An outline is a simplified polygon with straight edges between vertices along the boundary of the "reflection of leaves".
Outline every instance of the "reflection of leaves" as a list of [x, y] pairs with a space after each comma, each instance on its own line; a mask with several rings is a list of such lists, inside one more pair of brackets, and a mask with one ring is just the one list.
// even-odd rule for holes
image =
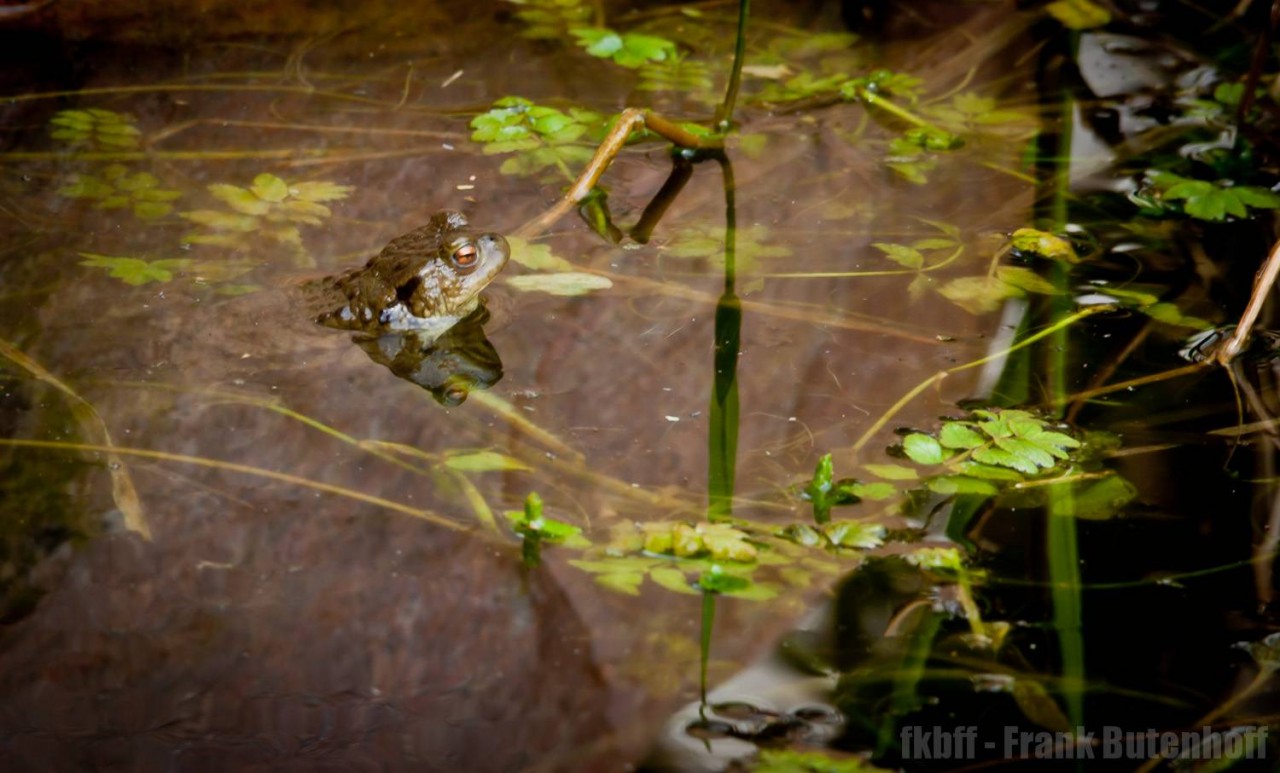
[[618, 33], [608, 29], [598, 28], [577, 28], [569, 31], [579, 39], [578, 43], [591, 55], [599, 58], [610, 59], [621, 66], [634, 69], [649, 62], [662, 61], [675, 54], [675, 45], [672, 41], [653, 36], [636, 33]]
[[841, 86], [848, 80], [848, 76], [842, 73], [822, 77], [816, 76], [810, 72], [806, 71], [780, 83], [769, 83], [759, 94], [760, 100], [771, 103], [786, 103], [823, 95], [835, 97]]
[[958, 277], [949, 281], [939, 289], [939, 293], [965, 310], [975, 314], [988, 313], [1000, 307], [1004, 300], [1011, 297], [1022, 297], [1019, 289], [995, 276]]
[[1227, 216], [1242, 218], [1249, 216], [1249, 208], [1260, 209], [1280, 209], [1280, 194], [1266, 188], [1257, 186], [1239, 185], [1227, 187], [1208, 181], [1187, 178], [1168, 172], [1152, 170], [1147, 172], [1146, 181], [1148, 189], [1156, 195], [1154, 201], [1143, 200], [1142, 203], [1153, 203], [1158, 207], [1175, 211], [1179, 208], [1189, 216], [1204, 220], [1215, 221], [1227, 220]]
[[49, 121], [53, 128], [51, 134], [53, 138], [73, 144], [84, 144], [104, 150], [119, 150], [135, 148], [139, 145], [140, 131], [133, 125], [135, 120], [132, 116], [96, 108], [62, 110]]
[[1119, 475], [1113, 475], [1084, 488], [1072, 497], [1063, 499], [1068, 509], [1062, 514], [1089, 520], [1103, 520], [1111, 518], [1117, 514], [1138, 495], [1137, 487]]
[[912, 128], [890, 141], [889, 148], [884, 160], [887, 166], [912, 183], [922, 185], [928, 182], [928, 173], [937, 166], [937, 153], [957, 149], [964, 144], [959, 136], [932, 126]]
[[499, 168], [500, 173], [507, 175], [524, 176], [533, 175], [549, 168], [554, 168], [567, 171], [566, 176], [573, 176], [568, 170], [587, 163], [593, 155], [593, 151], [590, 147], [579, 145], [558, 145], [533, 148], [505, 160]]
[[138, 286], [154, 282], [170, 282], [173, 278], [173, 272], [187, 269], [194, 261], [190, 259], [167, 259], [148, 261], [130, 257], [115, 257], [85, 253], [79, 254], [87, 260], [81, 261], [80, 265], [91, 267], [108, 269], [109, 276], [120, 279], [129, 285]]
[[183, 237], [185, 243], [208, 244], [230, 247], [251, 247], [259, 237], [301, 248], [299, 224], [318, 225], [331, 215], [331, 209], [320, 202], [345, 198], [353, 188], [330, 182], [308, 182], [291, 184], [273, 174], [258, 174], [248, 188], [217, 182], [208, 186], [209, 192], [226, 206], [225, 210], [206, 209], [181, 212], [180, 216], [207, 229], [189, 233]]
[[1109, 287], [1099, 287], [1098, 291], [1116, 300], [1119, 305], [1136, 310], [1147, 315], [1154, 320], [1171, 325], [1199, 330], [1205, 330], [1213, 326], [1209, 321], [1183, 313], [1175, 303], [1160, 301], [1157, 295], [1139, 289]]
[[591, 19], [592, 11], [590, 6], [582, 0], [506, 0], [522, 7], [514, 14], [528, 26], [521, 36], [538, 39], [560, 39], [565, 37], [571, 28], [589, 23]]
[[806, 70], [781, 83], [770, 83], [759, 93], [759, 99], [771, 103], [782, 103], [814, 98], [839, 98], [849, 101], [864, 101], [869, 93], [880, 97], [893, 96], [910, 102], [915, 101], [921, 93], [921, 80], [913, 76], [881, 69], [864, 76], [851, 77], [843, 73], [818, 76]]
[[922, 91], [922, 80], [918, 77], [903, 73], [897, 73], [881, 68], [865, 76], [850, 79], [841, 85], [840, 92], [845, 99], [851, 101], [864, 101], [869, 93], [879, 96], [891, 96], [913, 102], [918, 99]]
[[103, 168], [97, 176], [85, 174], [74, 175], [69, 183], [57, 192], [63, 196], [97, 200], [95, 207], [101, 209], [130, 208], [136, 216], [142, 219], [153, 219], [162, 217], [172, 211], [172, 206], [169, 202], [181, 196], [178, 191], [161, 189], [157, 177], [146, 172], [131, 173], [123, 164], [112, 164]]
[[561, 296], [575, 296], [612, 287], [612, 283], [607, 277], [581, 272], [561, 272], [563, 273], [542, 274], [511, 277], [505, 280], [507, 284], [521, 291], [538, 291]]
[[909, 141], [902, 137], [892, 139], [884, 161], [887, 166], [912, 184], [923, 185], [928, 182], [928, 175], [938, 164], [937, 158], [932, 154], [927, 153], [916, 144]]
[[1053, 295], [1062, 292], [1050, 282], [1029, 268], [1016, 266], [998, 266], [993, 275], [961, 277], [950, 280], [937, 289], [941, 295], [972, 314], [988, 313], [997, 309], [1006, 299], [1022, 297], [1027, 293]]
[[923, 113], [953, 128], [973, 131], [1014, 124], [1029, 124], [1032, 118], [1023, 112], [1012, 110], [996, 110], [997, 103], [994, 98], [970, 92], [964, 92], [954, 96], [949, 105], [932, 105], [922, 108]]
[[857, 40], [857, 36], [847, 32], [830, 32], [824, 33], [805, 30], [781, 35], [771, 41], [768, 47], [771, 54], [782, 59], [791, 60], [848, 50]]
[[[701, 225], [680, 230], [666, 247], [666, 254], [679, 258], [708, 259], [717, 266], [724, 265], [724, 228], [712, 225]], [[757, 224], [737, 231], [735, 241], [737, 269], [742, 272], [751, 271], [759, 260], [789, 256], [791, 252], [790, 248], [778, 245], [763, 244], [769, 233], [769, 228]]]
[[677, 54], [660, 61], [645, 63], [639, 70], [640, 82], [636, 88], [645, 91], [675, 91], [704, 103], [715, 103], [717, 96], [712, 90], [714, 84], [710, 64]]

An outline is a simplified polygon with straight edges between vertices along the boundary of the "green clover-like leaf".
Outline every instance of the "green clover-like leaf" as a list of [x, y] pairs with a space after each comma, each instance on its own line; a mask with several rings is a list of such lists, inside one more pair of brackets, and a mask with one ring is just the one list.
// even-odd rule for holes
[[193, 261], [189, 259], [168, 259], [153, 261], [147, 261], [130, 257], [116, 257], [80, 252], [81, 257], [85, 258], [79, 265], [98, 268], [107, 268], [109, 276], [120, 279], [129, 285], [138, 286], [154, 282], [170, 282], [173, 278], [173, 272], [189, 267]]
[[909, 458], [920, 464], [931, 465], [941, 464], [946, 459], [946, 453], [937, 439], [921, 433], [911, 433], [904, 438], [902, 444], [903, 450]]

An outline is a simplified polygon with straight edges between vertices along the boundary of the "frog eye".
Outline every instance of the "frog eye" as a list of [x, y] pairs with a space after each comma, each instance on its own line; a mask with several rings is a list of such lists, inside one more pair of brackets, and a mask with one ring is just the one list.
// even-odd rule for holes
[[452, 254], [451, 258], [455, 265], [463, 269], [473, 268], [477, 262], [479, 257], [479, 252], [474, 244], [467, 242], [456, 248]]

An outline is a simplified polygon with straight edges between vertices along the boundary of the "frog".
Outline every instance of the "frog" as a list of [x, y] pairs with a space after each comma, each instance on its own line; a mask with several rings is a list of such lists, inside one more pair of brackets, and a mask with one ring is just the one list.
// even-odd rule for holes
[[473, 313], [481, 304], [481, 293], [503, 269], [510, 257], [510, 246], [501, 234], [472, 230], [464, 214], [449, 209], [435, 213], [426, 225], [395, 238], [363, 266], [313, 283], [312, 290], [320, 293], [316, 306], [325, 309], [315, 320], [325, 326], [371, 334], [412, 333], [424, 339], [436, 338]]

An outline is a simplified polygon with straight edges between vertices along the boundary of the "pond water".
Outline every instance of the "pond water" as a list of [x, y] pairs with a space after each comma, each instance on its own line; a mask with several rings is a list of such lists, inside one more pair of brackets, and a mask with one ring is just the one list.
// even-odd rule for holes
[[[66, 2], [3, 6], [0, 146], [0, 418], [4, 488], [0, 610], [0, 761], [5, 769], [808, 770], [954, 770], [1106, 757], [1118, 769], [1158, 769], [1160, 733], [1200, 732], [1222, 748], [1198, 769], [1273, 769], [1277, 716], [1273, 419], [1276, 399], [1265, 335], [1230, 371], [1179, 354], [1197, 333], [1234, 322], [1275, 234], [1274, 61], [1245, 123], [1234, 122], [1263, 3], [1238, 20], [1178, 3], [1114, 4], [1109, 19], [1063, 17], [1009, 3], [756, 3], [748, 22], [744, 82], [723, 153], [676, 154], [652, 135], [626, 146], [600, 181], [607, 198], [529, 234], [588, 159], [610, 116], [631, 105], [712, 127], [732, 66], [738, 5], [541, 1], [458, 4]], [[430, 342], [322, 328], [304, 286], [357, 266], [443, 209], [511, 238], [512, 262], [486, 290], [486, 319]]]

